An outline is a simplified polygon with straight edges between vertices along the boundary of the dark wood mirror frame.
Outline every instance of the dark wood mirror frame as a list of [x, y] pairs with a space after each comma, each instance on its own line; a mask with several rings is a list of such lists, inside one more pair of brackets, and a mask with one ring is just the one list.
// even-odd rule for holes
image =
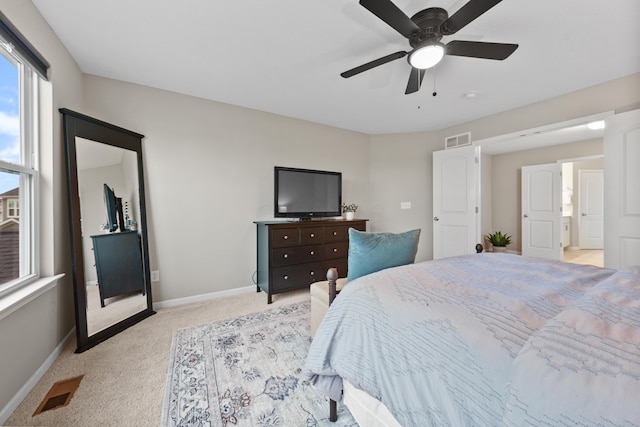
[[[71, 240], [77, 347], [76, 353], [85, 351], [155, 313], [152, 308], [151, 283], [149, 265], [148, 240], [146, 215], [142, 153], [142, 135], [62, 107], [64, 135], [67, 172], [67, 183]], [[76, 150], [76, 141], [77, 137], [133, 151], [137, 157], [139, 198], [140, 206], [139, 230], [141, 242], [144, 284], [146, 299], [146, 308], [116, 323], [89, 336], [87, 322], [87, 295], [86, 291], [79, 191]]]

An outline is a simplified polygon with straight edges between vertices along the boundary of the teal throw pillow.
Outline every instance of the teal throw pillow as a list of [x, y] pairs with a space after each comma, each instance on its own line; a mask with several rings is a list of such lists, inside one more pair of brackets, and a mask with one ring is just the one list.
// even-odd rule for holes
[[402, 233], [386, 233], [364, 232], [349, 228], [348, 274], [348, 280], [350, 281], [362, 276], [384, 269], [413, 263], [417, 252], [420, 233], [420, 228]]

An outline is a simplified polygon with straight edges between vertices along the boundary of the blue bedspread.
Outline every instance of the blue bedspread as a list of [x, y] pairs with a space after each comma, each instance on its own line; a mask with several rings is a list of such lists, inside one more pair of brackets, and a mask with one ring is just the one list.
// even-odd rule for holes
[[350, 282], [329, 309], [312, 342], [305, 368], [313, 383], [329, 397], [340, 401], [343, 378], [383, 402], [402, 426], [453, 425], [495, 426], [504, 424], [505, 399], [514, 360], [535, 332], [616, 271], [596, 267], [532, 259], [506, 254], [479, 254], [427, 262], [384, 270]]

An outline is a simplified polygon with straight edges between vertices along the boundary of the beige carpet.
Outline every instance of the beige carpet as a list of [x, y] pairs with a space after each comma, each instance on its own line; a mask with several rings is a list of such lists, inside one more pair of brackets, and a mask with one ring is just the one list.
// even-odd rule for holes
[[[60, 356], [7, 421], [6, 426], [159, 426], [168, 370], [168, 364], [173, 334], [178, 329], [283, 305], [310, 300], [308, 289], [275, 295], [273, 304], [267, 306], [265, 294], [252, 292], [237, 296], [223, 298], [207, 302], [157, 310], [157, 314], [128, 329], [112, 338], [81, 354], [75, 354], [75, 340], [71, 340]], [[67, 406], [32, 416], [40, 403], [55, 382], [84, 374], [80, 386]]]

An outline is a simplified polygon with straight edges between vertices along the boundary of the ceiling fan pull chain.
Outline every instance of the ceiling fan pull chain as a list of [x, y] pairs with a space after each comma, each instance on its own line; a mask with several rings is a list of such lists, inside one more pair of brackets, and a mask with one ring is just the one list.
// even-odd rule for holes
[[433, 92], [432, 94], [434, 97], [437, 96], [436, 87], [436, 67], [433, 67]]

